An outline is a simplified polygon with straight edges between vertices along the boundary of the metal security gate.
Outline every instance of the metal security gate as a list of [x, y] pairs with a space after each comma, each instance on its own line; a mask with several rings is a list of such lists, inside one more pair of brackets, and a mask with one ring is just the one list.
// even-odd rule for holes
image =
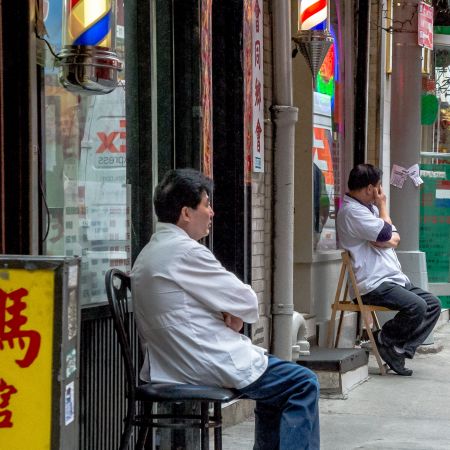
[[[118, 449], [126, 410], [125, 389], [126, 383], [120, 351], [112, 320], [107, 306], [86, 308], [82, 310], [80, 356], [81, 365], [80, 370], [80, 450], [113, 450]], [[131, 332], [137, 348], [137, 336], [134, 321], [130, 319]], [[130, 449], [134, 449], [135, 438], [133, 433], [130, 443]]]

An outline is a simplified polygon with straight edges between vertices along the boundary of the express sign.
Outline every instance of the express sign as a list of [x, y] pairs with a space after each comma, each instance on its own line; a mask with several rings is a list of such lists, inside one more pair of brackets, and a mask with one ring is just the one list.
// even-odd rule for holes
[[120, 168], [126, 166], [126, 119], [119, 119], [118, 129], [113, 130], [97, 131], [96, 136], [98, 140], [98, 145], [96, 149], [95, 164], [95, 168]]

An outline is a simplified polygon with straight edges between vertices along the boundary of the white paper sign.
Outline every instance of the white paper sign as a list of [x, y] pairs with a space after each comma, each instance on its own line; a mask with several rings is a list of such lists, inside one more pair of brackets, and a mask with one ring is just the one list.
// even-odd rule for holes
[[391, 174], [391, 178], [390, 183], [394, 186], [399, 187], [397, 188], [402, 188], [405, 181], [407, 179], [408, 173], [407, 169], [406, 169], [401, 166], [394, 164], [392, 168]]
[[416, 187], [421, 186], [419, 185], [423, 183], [423, 181], [420, 176], [420, 172], [419, 165], [417, 164], [415, 164], [408, 169], [408, 174], [411, 179]]
[[73, 381], [69, 383], [68, 383], [66, 387], [65, 388], [65, 424], [66, 426], [73, 422], [75, 417], [75, 402], [74, 387], [74, 383]]
[[416, 187], [420, 186], [423, 182], [420, 176], [420, 171], [418, 163], [413, 165], [408, 169], [401, 166], [394, 164], [392, 168], [391, 174], [391, 178], [390, 183], [395, 186], [401, 189], [403, 187], [404, 183], [409, 176]]

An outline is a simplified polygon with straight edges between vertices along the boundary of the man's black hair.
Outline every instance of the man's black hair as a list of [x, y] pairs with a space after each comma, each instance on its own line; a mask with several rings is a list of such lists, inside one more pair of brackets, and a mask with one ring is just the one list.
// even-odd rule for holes
[[349, 175], [348, 182], [348, 187], [350, 191], [357, 190], [364, 188], [370, 185], [374, 186], [381, 180], [382, 172], [379, 168], [376, 167], [371, 164], [359, 164], [352, 169]]
[[163, 222], [176, 224], [180, 216], [182, 208], [186, 206], [196, 209], [201, 201], [203, 192], [206, 192], [210, 197], [213, 187], [213, 181], [195, 169], [186, 168], [184, 169], [177, 169], [168, 171], [155, 189], [154, 196], [154, 203], [155, 211], [159, 221]]

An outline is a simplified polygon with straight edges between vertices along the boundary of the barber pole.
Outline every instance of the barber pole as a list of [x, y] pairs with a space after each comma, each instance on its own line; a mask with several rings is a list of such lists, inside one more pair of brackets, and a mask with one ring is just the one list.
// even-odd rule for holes
[[327, 28], [327, 14], [328, 10], [327, 5], [327, 0], [298, 0], [298, 9], [299, 13], [298, 22], [298, 30], [323, 30]]
[[112, 9], [111, 0], [103, 0], [94, 2], [86, 0], [70, 0], [67, 5], [68, 7], [66, 15], [67, 24], [66, 29], [67, 32], [65, 45], [87, 45], [107, 47], [111, 47], [111, 39]]
[[57, 64], [60, 68], [60, 82], [67, 89], [73, 92], [88, 94], [105, 94], [111, 92], [117, 85], [117, 72], [122, 69], [122, 63], [118, 58], [115, 52], [115, 0], [65, 0], [64, 7], [63, 48], [58, 57]]
[[333, 41], [333, 39], [329, 31], [328, 5], [326, 0], [298, 0], [298, 33], [292, 38], [298, 49], [305, 58], [311, 70], [313, 77], [313, 85], [315, 85], [316, 76]]

